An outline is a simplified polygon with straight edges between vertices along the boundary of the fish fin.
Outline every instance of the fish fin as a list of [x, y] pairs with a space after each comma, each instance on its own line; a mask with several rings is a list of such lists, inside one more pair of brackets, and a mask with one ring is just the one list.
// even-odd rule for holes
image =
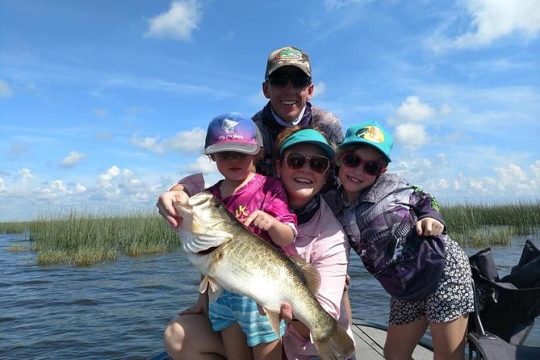
[[222, 291], [221, 287], [211, 278], [208, 276], [204, 276], [199, 286], [199, 292], [202, 294], [208, 291], [207, 294], [208, 294], [209, 302], [213, 302], [214, 301], [218, 298]]
[[205, 293], [208, 288], [209, 283], [209, 279], [208, 276], [204, 276], [199, 285], [199, 291], [201, 294]]
[[281, 318], [279, 313], [270, 311], [267, 309], [263, 308], [267, 316], [271, 326], [274, 331], [279, 338], [281, 339], [281, 335], [280, 326]]
[[212, 278], [208, 278], [208, 284], [209, 282], [208, 290], [208, 294], [209, 302], [213, 302], [220, 296], [222, 292], [222, 288], [220, 287], [218, 283], [214, 282]]
[[309, 289], [312, 294], [317, 294], [320, 286], [320, 275], [317, 269], [308, 263], [304, 260], [298, 257], [293, 256], [289, 258], [299, 267], [303, 274], [305, 279], [307, 288]]
[[319, 357], [322, 359], [330, 359], [334, 360], [347, 359], [353, 354], [355, 350], [353, 341], [344, 328], [335, 323], [334, 330], [330, 334], [330, 335], [322, 339], [313, 340], [318, 351]]

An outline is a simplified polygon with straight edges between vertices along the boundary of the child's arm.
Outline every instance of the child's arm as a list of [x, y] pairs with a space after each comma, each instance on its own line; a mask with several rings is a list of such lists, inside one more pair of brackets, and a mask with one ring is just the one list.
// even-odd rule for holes
[[411, 197], [411, 205], [415, 212], [418, 218], [416, 225], [416, 230], [419, 236], [436, 236], [442, 234], [445, 228], [444, 221], [437, 200], [430, 194], [422, 191], [420, 188], [414, 187], [414, 191]]
[[278, 246], [283, 247], [292, 244], [296, 235], [291, 225], [283, 223], [271, 215], [261, 210], [254, 210], [245, 220], [243, 225], [248, 226], [252, 225], [262, 230], [267, 232], [273, 242]]

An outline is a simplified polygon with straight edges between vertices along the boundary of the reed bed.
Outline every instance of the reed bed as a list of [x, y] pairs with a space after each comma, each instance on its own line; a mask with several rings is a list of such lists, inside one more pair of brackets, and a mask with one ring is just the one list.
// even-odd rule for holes
[[462, 204], [443, 207], [441, 212], [446, 222], [447, 228], [451, 236], [465, 246], [476, 247], [490, 245], [506, 245], [510, 243], [512, 236], [524, 236], [538, 233], [540, 225], [540, 201], [533, 203], [526, 203], [518, 202], [514, 203], [489, 205], [471, 204]]
[[28, 228], [28, 222], [0, 222], [0, 233], [8, 233], [10, 234], [21, 233], [25, 232]]
[[72, 212], [65, 216], [44, 217], [29, 223], [30, 240], [32, 244], [32, 248], [37, 254], [37, 263], [44, 265], [63, 263], [67, 263], [77, 266], [88, 266], [104, 260], [115, 260], [119, 255], [138, 256], [147, 254], [164, 253], [173, 251], [179, 247], [180, 243], [178, 236], [172, 232], [160, 216], [142, 213], [124, 214], [102, 217], [95, 215]]
[[[29, 231], [31, 249], [37, 253], [37, 263], [43, 265], [65, 263], [77, 266], [88, 266], [104, 260], [115, 260], [119, 255], [137, 256], [175, 251], [180, 245], [180, 240], [159, 215], [142, 211], [126, 214], [111, 214], [107, 216], [72, 211], [66, 214], [43, 216], [33, 221], [17, 223], [0, 223], [0, 232], [19, 233]], [[514, 235], [532, 235], [537, 236], [540, 228], [540, 200], [535, 203], [514, 203], [497, 205], [462, 204], [442, 207], [441, 211], [445, 219], [449, 235], [465, 247], [477, 247], [509, 244]], [[8, 251], [16, 252], [29, 250], [27, 246], [13, 245]]]

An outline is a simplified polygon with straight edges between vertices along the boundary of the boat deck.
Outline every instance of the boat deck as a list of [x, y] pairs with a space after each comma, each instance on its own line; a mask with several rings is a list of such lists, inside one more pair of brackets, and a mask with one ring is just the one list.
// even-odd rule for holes
[[[355, 342], [355, 354], [357, 360], [380, 360], [384, 359], [383, 352], [384, 344], [386, 337], [386, 327], [380, 324], [366, 321], [354, 321], [352, 326]], [[423, 339], [420, 344], [416, 347], [412, 357], [415, 360], [425, 360], [433, 358], [433, 353], [431, 350], [431, 344], [429, 340]], [[166, 353], [164, 352], [149, 358], [152, 360], [170, 360]]]
[[[356, 351], [355, 352], [357, 360], [375, 360], [384, 359], [383, 350], [386, 337], [386, 331], [384, 326], [375, 323], [355, 321], [352, 326], [352, 328], [354, 335]], [[427, 340], [423, 340], [420, 345], [416, 347], [412, 357], [414, 360], [433, 359], [433, 354], [430, 342]]]

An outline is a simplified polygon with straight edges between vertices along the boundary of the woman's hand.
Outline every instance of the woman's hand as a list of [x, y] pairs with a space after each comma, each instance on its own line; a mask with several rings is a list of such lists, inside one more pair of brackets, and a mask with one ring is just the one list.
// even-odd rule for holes
[[418, 235], [423, 236], [436, 236], [442, 234], [443, 230], [444, 230], [444, 226], [441, 222], [436, 219], [429, 217], [427, 217], [420, 220], [416, 223], [416, 230]]
[[281, 318], [287, 323], [291, 322], [293, 318], [292, 310], [292, 306], [291, 305], [287, 303], [283, 303], [282, 305], [281, 303], [280, 314]]

